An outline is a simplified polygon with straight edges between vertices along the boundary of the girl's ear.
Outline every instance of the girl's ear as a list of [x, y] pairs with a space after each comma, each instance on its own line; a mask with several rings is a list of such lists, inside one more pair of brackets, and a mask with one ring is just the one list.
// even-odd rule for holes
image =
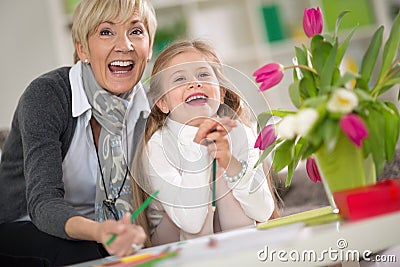
[[77, 54], [81, 62], [84, 62], [89, 60], [89, 56], [87, 52], [85, 52], [85, 50], [82, 44], [77, 42], [75, 44], [75, 49], [76, 47]]
[[168, 114], [170, 110], [169, 109], [165, 99], [163, 98], [162, 98], [156, 102], [156, 106], [165, 114]]
[[222, 87], [220, 89], [220, 103], [223, 104], [224, 102], [225, 95], [226, 93], [226, 89]]

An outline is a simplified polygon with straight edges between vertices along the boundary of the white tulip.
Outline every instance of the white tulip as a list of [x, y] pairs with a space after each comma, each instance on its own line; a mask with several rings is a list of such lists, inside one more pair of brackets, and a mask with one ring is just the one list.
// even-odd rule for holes
[[318, 118], [319, 114], [318, 113], [315, 109], [311, 108], [307, 108], [298, 112], [296, 116], [296, 128], [295, 132], [299, 135], [301, 136], [305, 136], [309, 131], [312, 127]]
[[344, 88], [340, 88], [335, 91], [330, 99], [327, 104], [327, 107], [328, 111], [332, 112], [349, 113], [358, 105], [358, 99], [356, 95], [353, 91]]
[[296, 135], [296, 116], [294, 115], [288, 115], [282, 119], [277, 125], [276, 130], [276, 132], [279, 138], [286, 139], [293, 139]]

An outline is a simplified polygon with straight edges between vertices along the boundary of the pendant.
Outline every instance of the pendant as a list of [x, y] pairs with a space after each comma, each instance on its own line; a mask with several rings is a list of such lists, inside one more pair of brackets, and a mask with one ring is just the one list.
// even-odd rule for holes
[[119, 213], [115, 205], [115, 200], [111, 199], [107, 199], [103, 200], [103, 207], [104, 213], [107, 219], [111, 219], [118, 220], [120, 219]]

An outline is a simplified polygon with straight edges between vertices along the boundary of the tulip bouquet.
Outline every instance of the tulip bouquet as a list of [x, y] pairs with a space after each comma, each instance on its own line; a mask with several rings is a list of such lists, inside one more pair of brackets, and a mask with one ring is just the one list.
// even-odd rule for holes
[[[307, 160], [306, 167], [308, 174], [313, 181], [320, 180], [318, 169], [312, 156], [322, 147], [328, 151], [332, 150], [339, 141], [340, 135], [345, 136], [350, 143], [359, 148], [364, 158], [372, 158], [377, 176], [382, 172], [385, 162], [390, 162], [394, 155], [399, 135], [400, 123], [400, 117], [396, 106], [389, 101], [380, 100], [379, 96], [394, 86], [400, 83], [400, 68], [398, 51], [400, 36], [400, 13], [396, 16], [388, 38], [383, 45], [383, 35], [384, 27], [380, 26], [372, 36], [369, 46], [364, 55], [358, 73], [341, 70], [341, 63], [352, 37], [354, 30], [340, 43], [338, 36], [338, 29], [341, 19], [348, 11], [342, 12], [338, 17], [334, 34], [322, 34], [323, 28], [323, 17], [320, 8], [304, 9], [303, 26], [305, 33], [310, 39], [310, 47], [295, 47], [295, 56], [292, 66], [284, 66], [275, 62], [267, 64], [259, 69], [254, 74], [257, 83], [261, 83], [259, 90], [264, 91], [276, 85], [282, 80], [285, 70], [293, 68], [293, 81], [288, 89], [291, 101], [298, 110], [268, 110], [258, 115], [259, 129], [259, 135], [254, 146], [263, 151], [257, 164], [263, 161], [271, 153], [273, 171], [278, 172], [287, 167], [286, 185], [289, 186], [295, 169], [300, 160]], [[275, 124], [269, 124], [271, 117], [280, 118]]]

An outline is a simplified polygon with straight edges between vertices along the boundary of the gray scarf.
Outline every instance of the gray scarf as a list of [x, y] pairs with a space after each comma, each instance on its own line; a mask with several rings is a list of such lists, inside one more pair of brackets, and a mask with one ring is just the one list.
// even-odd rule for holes
[[109, 219], [119, 219], [127, 211], [132, 212], [132, 189], [130, 185], [129, 176], [127, 165], [128, 157], [128, 143], [122, 141], [124, 136], [127, 140], [127, 131], [125, 117], [127, 107], [133, 96], [132, 90], [119, 96], [113, 95], [101, 87], [97, 82], [89, 64], [82, 64], [82, 72], [83, 86], [89, 102], [92, 107], [93, 116], [102, 127], [98, 143], [98, 149], [97, 154], [100, 167], [96, 184], [95, 217], [96, 221], [103, 221]]

